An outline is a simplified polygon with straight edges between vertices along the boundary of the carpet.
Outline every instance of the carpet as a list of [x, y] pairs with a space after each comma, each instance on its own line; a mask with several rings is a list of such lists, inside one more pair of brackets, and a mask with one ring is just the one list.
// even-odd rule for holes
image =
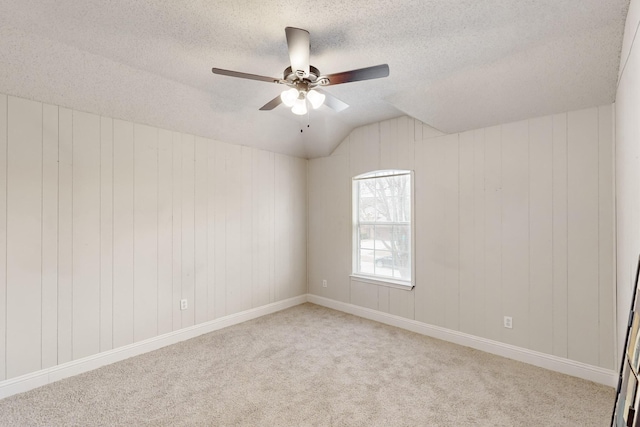
[[0, 425], [7, 426], [458, 426], [603, 426], [609, 422], [615, 392], [612, 388], [399, 329], [315, 305], [307, 303], [283, 311], [220, 330], [14, 396], [0, 400]]

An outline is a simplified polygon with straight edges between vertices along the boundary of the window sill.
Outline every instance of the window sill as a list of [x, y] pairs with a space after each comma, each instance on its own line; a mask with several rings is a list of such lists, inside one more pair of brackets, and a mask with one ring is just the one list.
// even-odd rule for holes
[[359, 282], [372, 284], [376, 285], [383, 286], [410, 291], [416, 286], [411, 282], [404, 281], [398, 280], [375, 277], [357, 274], [351, 274], [350, 277], [354, 280]]

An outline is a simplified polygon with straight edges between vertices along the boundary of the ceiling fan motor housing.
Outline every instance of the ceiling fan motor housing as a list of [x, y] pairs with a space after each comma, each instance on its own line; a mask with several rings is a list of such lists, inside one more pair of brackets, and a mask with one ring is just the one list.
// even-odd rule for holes
[[301, 83], [305, 84], [311, 88], [318, 85], [325, 85], [329, 83], [329, 80], [325, 77], [321, 77], [320, 71], [315, 67], [309, 65], [309, 74], [305, 75], [304, 71], [300, 70], [293, 72], [291, 65], [284, 70], [283, 75], [283, 80], [285, 84], [292, 85], [296, 85], [296, 83]]

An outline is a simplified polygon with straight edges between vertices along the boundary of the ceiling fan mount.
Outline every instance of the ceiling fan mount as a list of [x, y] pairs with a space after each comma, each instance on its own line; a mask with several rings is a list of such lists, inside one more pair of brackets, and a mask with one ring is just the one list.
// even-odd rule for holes
[[320, 87], [365, 80], [381, 78], [389, 76], [389, 68], [387, 64], [326, 75], [322, 75], [318, 69], [309, 64], [310, 49], [309, 32], [300, 28], [286, 27], [285, 30], [291, 65], [284, 70], [282, 80], [269, 77], [233, 71], [213, 67], [211, 71], [215, 74], [286, 85], [291, 88], [261, 107], [260, 110], [271, 110], [283, 103], [292, 108], [293, 114], [307, 114], [307, 99], [315, 110], [324, 104], [338, 112], [344, 110], [348, 105], [324, 91]]

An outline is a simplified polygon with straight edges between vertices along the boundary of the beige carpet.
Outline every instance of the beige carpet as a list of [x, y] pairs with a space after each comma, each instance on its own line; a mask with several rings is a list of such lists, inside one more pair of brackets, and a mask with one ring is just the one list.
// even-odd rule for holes
[[187, 426], [536, 426], [606, 426], [614, 400], [614, 389], [419, 335], [314, 305], [305, 304], [278, 313], [218, 331], [0, 401], [0, 424], [4, 426], [115, 426]]

